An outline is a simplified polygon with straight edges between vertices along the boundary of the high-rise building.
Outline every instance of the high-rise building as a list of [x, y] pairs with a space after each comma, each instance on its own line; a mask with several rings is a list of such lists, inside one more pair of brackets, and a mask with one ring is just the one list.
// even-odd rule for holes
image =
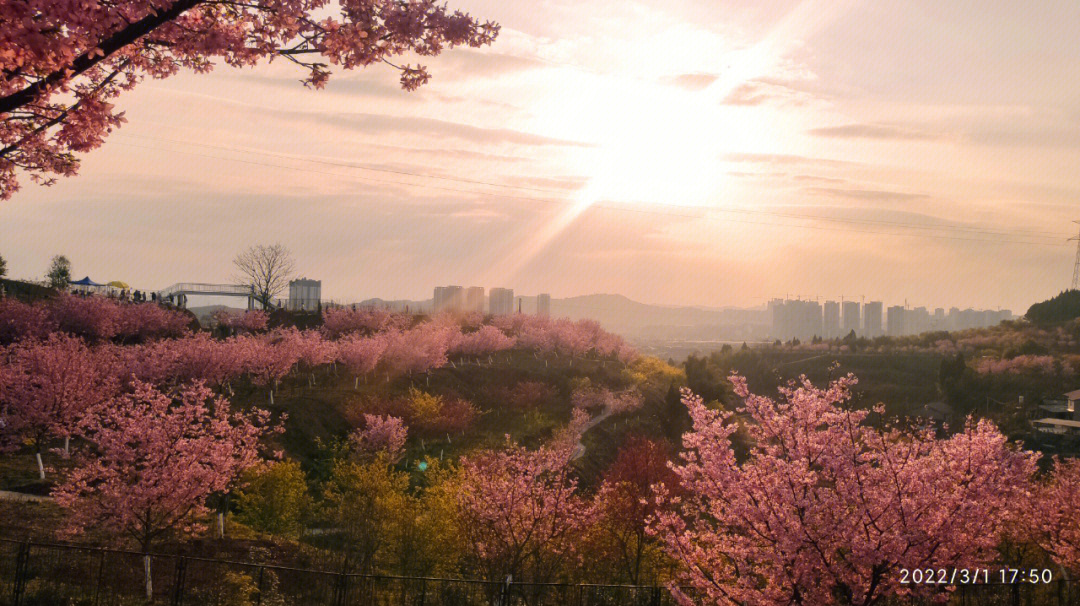
[[954, 331], [959, 329], [959, 316], [960, 310], [956, 307], [951, 307], [948, 311], [946, 321], [946, 330]]
[[931, 322], [933, 330], [947, 330], [945, 310], [942, 308], [935, 308]]
[[463, 308], [464, 302], [464, 290], [461, 286], [451, 285], [447, 286], [435, 287], [433, 299], [433, 309], [435, 313], [446, 311], [459, 311]]
[[303, 278], [290, 281], [289, 286], [289, 297], [287, 306], [289, 310], [306, 311], [317, 311], [320, 305], [321, 291], [321, 281]]
[[514, 313], [514, 294], [512, 289], [506, 288], [492, 288], [489, 292], [489, 312], [494, 315], [508, 315]]
[[545, 317], [550, 317], [550, 310], [551, 298], [549, 294], [539, 294], [537, 297], [537, 315]]
[[823, 332], [822, 336], [826, 338], [834, 338], [838, 336], [840, 331], [840, 304], [835, 301], [825, 301], [823, 309]]
[[863, 333], [865, 337], [873, 338], [882, 334], [883, 318], [883, 304], [879, 301], [872, 301], [863, 305], [864, 327]]
[[862, 330], [860, 304], [856, 301], [844, 301], [842, 307], [843, 314], [842, 319], [844, 336], [855, 330], [857, 334]]
[[928, 332], [931, 328], [931, 317], [929, 311], [924, 307], [919, 307], [907, 311], [905, 315], [904, 326], [905, 334], [909, 334], [913, 335]]
[[772, 337], [784, 340], [790, 340], [796, 338], [802, 340], [823, 335], [823, 321], [821, 305], [813, 301], [774, 299], [768, 305], [772, 321]]
[[484, 313], [485, 291], [484, 287], [473, 286], [466, 288], [464, 296], [464, 310], [470, 312]]
[[904, 334], [905, 326], [905, 313], [907, 310], [902, 306], [891, 306], [887, 309], [886, 328], [887, 336], [900, 336]]

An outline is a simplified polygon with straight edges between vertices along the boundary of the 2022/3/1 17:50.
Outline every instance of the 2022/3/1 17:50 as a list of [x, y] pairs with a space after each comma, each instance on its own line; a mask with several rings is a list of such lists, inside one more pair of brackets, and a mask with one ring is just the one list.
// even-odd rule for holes
[[979, 568], [971, 569], [960, 568], [948, 569], [944, 568], [932, 569], [900, 569], [900, 584], [907, 585], [960, 585], [983, 584], [1047, 584], [1053, 581], [1053, 571], [1049, 569], [1024, 569], [1006, 567], [998, 569]]

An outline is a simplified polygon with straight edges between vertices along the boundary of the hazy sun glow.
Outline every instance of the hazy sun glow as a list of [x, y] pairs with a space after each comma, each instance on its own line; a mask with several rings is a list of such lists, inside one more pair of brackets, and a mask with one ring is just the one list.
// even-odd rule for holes
[[[588, 181], [567, 206], [517, 247], [516, 251], [490, 272], [496, 283], [513, 277], [590, 208], [599, 203], [717, 207], [732, 199], [725, 195], [727, 180], [720, 157], [726, 152], [758, 152], [775, 147], [774, 129], [742, 107], [721, 103], [737, 86], [774, 68], [788, 37], [803, 35], [827, 22], [824, 11], [809, 0], [803, 1], [757, 45], [717, 57], [715, 70], [723, 74], [702, 93], [672, 84], [661, 87], [649, 79], [609, 76], [576, 93], [576, 104], [563, 98], [549, 108], [545, 123], [550, 127], [554, 122], [570, 132], [591, 134], [587, 139], [596, 143], [587, 168]], [[572, 105], [578, 110], [571, 115], [565, 110]]]
[[740, 149], [753, 144], [747, 133], [719, 107], [708, 104], [679, 89], [641, 86], [629, 90], [613, 91], [603, 113], [597, 116], [601, 130], [596, 162], [584, 195], [598, 201], [668, 203], [687, 205], [708, 205], [714, 192], [723, 187], [723, 176], [719, 171], [718, 154], [721, 149], [732, 147]]
[[182, 281], [227, 282], [235, 252], [251, 244], [280, 242], [295, 253], [301, 272], [324, 283], [324, 297], [353, 302], [370, 297], [422, 300], [439, 284], [511, 287], [524, 296], [546, 291], [556, 298], [608, 291], [646, 302], [703, 305], [756, 305], [772, 296], [838, 296], [855, 292], [890, 302], [1022, 308], [1058, 292], [1071, 276], [1075, 249], [1068, 248], [1080, 189], [1080, 125], [1072, 101], [1080, 97], [1075, 1], [962, 4], [918, 0], [902, 3], [820, 0], [656, 2], [652, 0], [535, 3], [451, 0], [450, 6], [501, 24], [495, 45], [400, 59], [429, 66], [433, 80], [417, 91], [403, 92], [392, 68], [338, 69], [323, 91], [300, 87], [295, 64], [280, 61], [146, 82], [116, 100], [128, 121], [101, 149], [85, 155], [79, 175], [45, 189], [27, 183], [14, 199], [0, 203], [0, 247], [10, 278], [41, 280], [54, 254], [69, 256], [79, 277], [118, 278], [144, 290]]

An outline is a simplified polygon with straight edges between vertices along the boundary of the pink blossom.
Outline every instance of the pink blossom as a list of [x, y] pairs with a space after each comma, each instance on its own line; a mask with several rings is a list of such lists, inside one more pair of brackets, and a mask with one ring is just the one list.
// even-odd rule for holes
[[[750, 394], [742, 377], [732, 377], [736, 394], [744, 399], [745, 430], [752, 445], [745, 462], [738, 462], [730, 440], [738, 426], [733, 413], [708, 409], [700, 398], [684, 390], [683, 399], [693, 421], [693, 431], [684, 435], [685, 452], [675, 469], [686, 495], [678, 499], [664, 497], [670, 508], [660, 511], [651, 529], [672, 558], [684, 565], [678, 579], [713, 604], [833, 603], [838, 594], [851, 603], [869, 603], [897, 593], [930, 591], [924, 587], [899, 585], [899, 568], [970, 568], [987, 566], [996, 559], [999, 538], [1015, 504], [1028, 499], [1036, 455], [1015, 450], [989, 421], [972, 422], [950, 439], [938, 440], [930, 431], [914, 432], [874, 428], [864, 423], [870, 411], [853, 409], [847, 403], [854, 377], [841, 378], [822, 391], [806, 382], [782, 390], [780, 401]], [[692, 599], [673, 586], [680, 603], [690, 604]]]
[[588, 524], [588, 509], [576, 493], [576, 481], [571, 476], [567, 451], [544, 448], [532, 452], [510, 443], [506, 450], [480, 453], [462, 460], [459, 482], [453, 495], [459, 507], [466, 548], [477, 573], [489, 580], [503, 580], [508, 576], [525, 581], [545, 581], [544, 572], [575, 554], [579, 541], [578, 533]]
[[206, 499], [211, 493], [224, 491], [242, 470], [258, 462], [258, 442], [267, 430], [268, 414], [256, 409], [249, 413], [230, 413], [228, 402], [199, 385], [186, 387], [172, 396], [147, 385], [138, 383], [133, 394], [125, 395], [99, 406], [84, 432], [92, 447], [79, 457], [79, 465], [53, 493], [56, 503], [68, 511], [66, 532], [76, 534], [93, 527], [118, 537], [132, 538], [144, 552], [149, 549], [152, 541], [165, 534], [193, 529], [206, 511]]
[[515, 342], [513, 338], [507, 336], [499, 329], [490, 325], [486, 325], [473, 332], [461, 334], [461, 337], [451, 350], [451, 353], [474, 356], [480, 356], [487, 355], [512, 348]]
[[[288, 57], [298, 66], [307, 85], [321, 89], [330, 77], [329, 65], [347, 70], [385, 62], [402, 55], [432, 56], [455, 46], [476, 47], [492, 43], [500, 29], [493, 23], [484, 23], [432, 1], [406, 2], [343, 0], [338, 10], [328, 10], [325, 0], [267, 0], [256, 3], [236, 3], [223, 10], [220, 4], [199, 0], [119, 0], [112, 2], [69, 2], [58, 0], [0, 2], [0, 140], [5, 144], [0, 156], [0, 199], [8, 198], [19, 188], [18, 174], [25, 174], [35, 181], [48, 184], [56, 177], [74, 175], [80, 165], [77, 154], [95, 149], [126, 119], [113, 100], [146, 78], [166, 78], [186, 69], [199, 74], [212, 70], [216, 62], [242, 68], [278, 57]], [[401, 87], [410, 91], [425, 83], [429, 76], [424, 66], [399, 65]]]
[[350, 435], [349, 439], [354, 448], [360, 452], [371, 453], [384, 452], [392, 463], [396, 461], [403, 455], [407, 436], [407, 427], [399, 417], [364, 414], [364, 427], [356, 430]]
[[324, 336], [331, 339], [335, 339], [355, 333], [368, 334], [386, 331], [395, 328], [407, 328], [411, 323], [410, 318], [403, 314], [397, 314], [381, 309], [369, 307], [362, 307], [357, 309], [341, 308], [332, 308], [323, 312], [323, 323], [321, 330]]
[[8, 410], [8, 422], [4, 432], [30, 441], [39, 455], [43, 452], [48, 438], [69, 438], [78, 434], [78, 427], [88, 410], [112, 395], [116, 389], [116, 383], [102, 369], [93, 352], [78, 338], [55, 334], [44, 341], [30, 341], [17, 344], [7, 353], [8, 360], [0, 370], [4, 376], [0, 384], [4, 388], [0, 395], [0, 407]]

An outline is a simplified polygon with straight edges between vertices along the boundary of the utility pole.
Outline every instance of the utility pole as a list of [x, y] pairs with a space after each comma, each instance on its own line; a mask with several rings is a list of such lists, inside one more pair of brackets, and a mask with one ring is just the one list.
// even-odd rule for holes
[[[1077, 249], [1076, 258], [1074, 266], [1074, 272], [1071, 287], [1072, 290], [1076, 290], [1080, 289], [1080, 234], [1077, 236], [1069, 239], [1069, 241], [1076, 240], [1077, 242]], [[1080, 220], [1074, 221], [1074, 223], [1080, 224]]]

